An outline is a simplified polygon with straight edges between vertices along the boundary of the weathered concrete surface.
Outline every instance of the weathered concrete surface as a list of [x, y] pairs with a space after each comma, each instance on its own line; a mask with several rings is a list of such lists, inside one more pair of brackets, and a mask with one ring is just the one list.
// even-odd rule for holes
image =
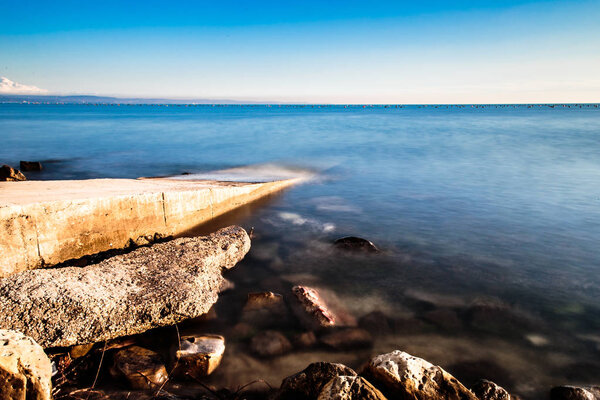
[[146, 244], [154, 238], [180, 234], [204, 222], [233, 209], [298, 182], [298, 179], [259, 183], [219, 182], [213, 181], [189, 181], [161, 178], [149, 179], [100, 179], [73, 181], [46, 181], [0, 182], [0, 278], [25, 270], [55, 265], [68, 260], [112, 249], [124, 248], [132, 241], [139, 244]]
[[33, 338], [44, 347], [67, 346], [95, 342], [140, 333], [152, 328], [174, 324], [188, 318], [194, 318], [206, 313], [217, 300], [219, 291], [223, 283], [222, 270], [232, 268], [250, 250], [250, 238], [243, 228], [231, 226], [205, 237], [182, 238], [137, 249], [127, 254], [119, 255], [83, 268], [74, 267], [30, 270], [0, 280], [0, 328], [18, 330]]

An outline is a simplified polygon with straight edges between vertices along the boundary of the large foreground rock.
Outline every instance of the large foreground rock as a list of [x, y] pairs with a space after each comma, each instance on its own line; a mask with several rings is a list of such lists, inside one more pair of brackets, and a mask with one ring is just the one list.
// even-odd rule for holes
[[463, 385], [454, 377], [440, 367], [401, 351], [396, 350], [390, 353], [380, 355], [371, 359], [365, 367], [361, 374], [380, 389], [385, 389], [384, 393], [390, 398], [398, 399], [425, 400], [436, 400], [440, 399], [451, 400], [478, 400], [476, 396]]
[[31, 270], [0, 280], [0, 328], [19, 330], [32, 337], [43, 347], [66, 346], [102, 341], [128, 335], [137, 334], [152, 328], [174, 324], [188, 318], [194, 318], [206, 313], [217, 300], [219, 291], [224, 281], [221, 270], [232, 268], [250, 250], [250, 239], [243, 228], [231, 226], [205, 237], [184, 238], [137, 249], [127, 254], [119, 255], [83, 268], [74, 267], [55, 269]]
[[329, 381], [323, 388], [320, 393], [317, 400], [387, 400], [385, 396], [365, 379], [358, 376], [338, 376]]
[[600, 386], [576, 387], [578, 386], [560, 386], [552, 388], [550, 395], [550, 400], [600, 400]]
[[315, 400], [326, 384], [334, 378], [341, 376], [350, 377], [356, 376], [356, 372], [350, 368], [342, 364], [322, 362], [317, 362], [311, 364], [302, 371], [295, 374], [284, 379], [279, 390], [274, 397], [275, 400]]
[[51, 400], [51, 374], [52, 370], [50, 361], [41, 347], [33, 339], [15, 331], [0, 329], [0, 400]]

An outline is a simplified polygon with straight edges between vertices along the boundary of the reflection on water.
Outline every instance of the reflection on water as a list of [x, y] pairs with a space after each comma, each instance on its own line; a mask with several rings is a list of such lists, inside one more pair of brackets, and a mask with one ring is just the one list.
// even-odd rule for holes
[[[240, 107], [212, 108], [105, 107], [0, 105], [0, 131], [7, 133], [0, 156], [4, 163], [17, 164], [19, 160], [58, 159], [33, 179], [146, 176], [189, 173], [208, 178], [262, 180], [287, 174], [291, 165], [296, 173], [315, 174], [319, 177], [255, 205], [245, 207], [197, 230], [203, 233], [234, 222], [254, 231], [253, 248], [245, 260], [228, 275], [237, 288], [223, 294], [216, 307], [218, 320], [187, 322], [181, 329], [225, 334], [228, 341], [225, 360], [209, 381], [234, 387], [262, 377], [276, 387], [282, 377], [303, 369], [310, 360], [333, 360], [357, 367], [371, 355], [399, 348], [439, 364], [466, 382], [485, 376], [528, 398], [544, 397], [551, 385], [596, 383], [600, 372], [600, 283], [598, 245], [600, 238], [600, 113], [597, 108], [565, 109], [543, 107], [429, 108], [329, 108], [325, 109]], [[248, 353], [248, 338], [235, 330], [248, 291], [269, 290], [287, 295], [292, 285], [301, 283], [330, 290], [357, 319], [367, 316], [386, 322], [372, 348], [338, 353], [319, 347], [265, 361]], [[361, 236], [373, 241], [383, 251], [376, 255], [344, 255], [331, 249], [332, 240], [345, 235]], [[291, 337], [300, 329], [294, 325], [278, 327]]]

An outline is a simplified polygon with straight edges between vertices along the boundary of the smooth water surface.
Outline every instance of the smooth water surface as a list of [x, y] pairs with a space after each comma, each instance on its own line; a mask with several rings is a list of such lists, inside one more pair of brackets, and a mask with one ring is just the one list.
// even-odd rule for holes
[[[400, 348], [439, 364], [466, 381], [478, 374], [499, 381], [525, 398], [535, 398], [553, 385], [596, 382], [600, 376], [600, 125], [600, 110], [597, 106], [569, 107], [526, 106], [440, 107], [189, 106], [0, 105], [0, 162], [17, 166], [20, 160], [42, 160], [46, 170], [29, 174], [28, 179], [74, 179], [171, 175], [186, 172], [223, 178], [223, 170], [240, 167], [243, 175], [314, 174], [314, 178], [247, 212], [235, 214], [226, 221], [256, 228], [252, 252], [232, 275], [240, 299], [250, 290], [285, 290], [285, 285], [304, 283], [332, 291], [357, 318], [373, 311], [381, 311], [404, 327], [378, 339], [369, 354]], [[295, 365], [290, 357], [252, 365], [252, 369], [275, 380], [303, 368], [308, 361], [326, 358], [358, 363], [358, 358], [320, 351], [293, 356], [305, 365]], [[382, 248], [382, 253], [373, 257], [341, 255], [332, 251], [329, 243], [345, 234], [366, 237]], [[231, 384], [245, 383], [229, 376], [226, 362], [214, 379]], [[240, 380], [253, 376], [234, 369]]]

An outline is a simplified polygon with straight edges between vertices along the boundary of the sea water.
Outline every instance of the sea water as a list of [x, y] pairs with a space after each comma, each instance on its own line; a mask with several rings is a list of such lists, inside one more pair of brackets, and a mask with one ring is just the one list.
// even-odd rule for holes
[[[288, 289], [286, 285], [307, 284], [332, 293], [357, 319], [374, 311], [387, 315], [393, 327], [389, 333], [377, 337], [373, 349], [342, 353], [320, 349], [262, 362], [245, 353], [243, 345], [228, 345], [229, 359], [246, 360], [243, 368], [225, 360], [213, 378], [215, 384], [240, 385], [261, 377], [277, 387], [280, 379], [317, 360], [341, 361], [357, 367], [372, 354], [401, 349], [439, 364], [467, 383], [481, 377], [492, 379], [526, 398], [544, 396], [552, 385], [600, 382], [600, 110], [597, 105], [569, 106], [210, 106], [0, 104], [0, 162], [18, 167], [19, 160], [42, 161], [45, 170], [27, 175], [29, 179], [76, 179], [179, 175], [184, 179], [199, 178], [254, 181], [302, 176], [304, 183], [204, 227], [204, 232], [232, 222], [254, 230], [253, 248], [245, 260], [229, 275], [238, 286], [221, 300], [227, 327], [190, 325], [185, 329], [226, 330], [234, 325], [247, 291]], [[347, 235], [361, 236], [374, 242], [382, 251], [373, 256], [340, 254], [331, 249], [332, 240]]]

